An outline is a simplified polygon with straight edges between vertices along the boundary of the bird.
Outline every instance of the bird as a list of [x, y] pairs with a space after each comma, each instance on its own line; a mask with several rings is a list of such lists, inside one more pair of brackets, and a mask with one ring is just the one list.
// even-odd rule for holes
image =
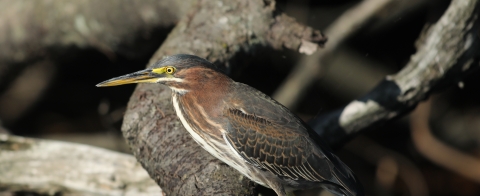
[[277, 195], [281, 196], [294, 195], [292, 191], [317, 188], [323, 188], [334, 194], [347, 196], [364, 195], [360, 183], [350, 168], [339, 159], [319, 136], [303, 121], [288, 109], [267, 95], [252, 87], [235, 81], [229, 77], [216, 66], [207, 60], [194, 55], [184, 54], [177, 54], [162, 59], [154, 63], [146, 69], [107, 80], [96, 85], [98, 87], [104, 87], [135, 83], [156, 83], [169, 87], [172, 92], [172, 101], [176, 114], [185, 128], [199, 145], [211, 154], [258, 184], [274, 190]]

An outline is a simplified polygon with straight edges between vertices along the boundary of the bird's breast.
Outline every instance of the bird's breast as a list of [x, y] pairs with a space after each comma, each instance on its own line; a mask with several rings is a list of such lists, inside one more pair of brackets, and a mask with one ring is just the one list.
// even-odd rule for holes
[[265, 185], [264, 180], [259, 179], [254, 173], [255, 168], [254, 168], [249, 164], [235, 151], [229, 146], [224, 138], [224, 129], [221, 124], [221, 123], [205, 115], [208, 115], [202, 107], [193, 101], [187, 101], [182, 99], [182, 95], [173, 94], [172, 101], [177, 115], [187, 131], [191, 134], [192, 138], [203, 148], [211, 154], [225, 163], [236, 169], [244, 175], [260, 184]]

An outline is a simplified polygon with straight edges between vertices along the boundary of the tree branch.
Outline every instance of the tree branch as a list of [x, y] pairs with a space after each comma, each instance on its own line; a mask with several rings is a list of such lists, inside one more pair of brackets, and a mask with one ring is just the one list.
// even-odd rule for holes
[[60, 0], [53, 0], [49, 1], [43, 0], [33, 2], [24, 0], [14, 1], [0, 0], [0, 93], [6, 86], [26, 65], [49, 56], [55, 56], [62, 55], [77, 48], [95, 48], [102, 52], [108, 57], [113, 59], [117, 53], [127, 56], [145, 55], [145, 50], [153, 37], [152, 33], [161, 28], [171, 27], [185, 14], [194, 0], [179, 1], [171, 0], [116, 1], [112, 0], [97, 1], [93, 0], [67, 2]]
[[284, 83], [280, 86], [272, 97], [287, 107], [293, 109], [307, 89], [319, 74], [322, 65], [328, 64], [328, 61], [332, 55], [344, 41], [356, 32], [376, 15], [381, 10], [387, 6], [393, 1], [390, 0], [364, 0], [358, 5], [344, 13], [337, 19], [326, 29], [326, 33], [329, 37], [328, 47], [309, 56], [304, 56], [295, 67], [291, 74], [286, 78]]
[[419, 38], [417, 46], [417, 53], [412, 56], [410, 62], [397, 74], [389, 76], [370, 92], [363, 97], [350, 103], [346, 107], [315, 119], [309, 124], [329, 143], [336, 148], [356, 134], [403, 115], [410, 111], [421, 101], [427, 98], [429, 94], [438, 90], [458, 83], [470, 72], [478, 69], [480, 56], [478, 34], [479, 24], [478, 20], [479, 8], [479, 0], [453, 0], [450, 6], [437, 23], [430, 28]]
[[468, 178], [477, 183], [480, 183], [480, 171], [477, 169], [480, 164], [480, 159], [474, 155], [470, 155], [454, 148], [437, 139], [432, 133], [429, 124], [429, 120], [432, 103], [432, 98], [427, 101], [420, 104], [410, 117], [410, 125], [413, 143], [418, 151], [424, 156], [436, 164], [456, 173]]
[[84, 145], [18, 137], [2, 133], [0, 133], [0, 178], [0, 190], [12, 192], [19, 191], [53, 195], [57, 193], [64, 195], [150, 195], [161, 195], [161, 191], [158, 187], [138, 163], [135, 158], [130, 155], [118, 153], [111, 151]]
[[[252, 184], [238, 172], [222, 163], [202, 149], [193, 141], [177, 118], [171, 103], [171, 92], [165, 86], [144, 84], [138, 86], [131, 98], [124, 119], [122, 130], [124, 135], [138, 160], [168, 195], [211, 195], [221, 193], [227, 195], [249, 195], [253, 194]], [[301, 25], [283, 15], [277, 16], [273, 14], [275, 4], [271, 1], [254, 0], [250, 1], [208, 1], [204, 0], [197, 3], [185, 18], [179, 22], [150, 61], [151, 64], [165, 56], [181, 53], [186, 53], [198, 55], [218, 64], [226, 65], [227, 72], [232, 66], [228, 61], [240, 53], [249, 53], [258, 47], [270, 45], [277, 48], [281, 46], [296, 50], [302, 49], [302, 44], [307, 42], [311, 44], [322, 44], [324, 39], [319, 32]], [[308, 47], [307, 51], [311, 51], [313, 47]]]

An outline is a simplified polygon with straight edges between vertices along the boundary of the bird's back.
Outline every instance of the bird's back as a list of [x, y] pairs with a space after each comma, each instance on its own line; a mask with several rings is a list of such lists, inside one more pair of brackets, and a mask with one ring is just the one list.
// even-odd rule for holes
[[339, 194], [352, 195], [359, 195], [362, 191], [352, 171], [337, 157], [331, 151], [325, 144], [305, 123], [285, 107], [261, 92], [245, 84], [234, 82], [230, 89], [234, 89], [235, 93], [231, 93], [227, 101], [231, 103], [232, 108], [225, 108], [224, 114], [229, 121], [226, 138], [232, 147], [248, 162], [260, 170], [272, 172], [282, 180], [287, 189], [307, 189], [321, 186]]

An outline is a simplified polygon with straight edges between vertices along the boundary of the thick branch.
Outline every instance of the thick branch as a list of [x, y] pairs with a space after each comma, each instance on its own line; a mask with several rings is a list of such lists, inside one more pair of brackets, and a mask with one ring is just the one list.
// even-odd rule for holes
[[64, 195], [160, 195], [163, 193], [138, 163], [135, 158], [129, 155], [84, 145], [44, 140], [22, 138], [2, 133], [0, 133], [0, 190], [13, 192], [17, 191], [30, 192], [53, 195], [57, 193]]
[[44, 0], [35, 1], [21, 0], [16, 1], [0, 0], [0, 93], [2, 89], [2, 85], [11, 80], [22, 67], [32, 62], [46, 57], [65, 54], [68, 49], [81, 48], [95, 48], [102, 52], [110, 58], [114, 58], [115, 53], [129, 56], [145, 54], [145, 47], [155, 35], [151, 35], [159, 28], [171, 26], [177, 22], [189, 8], [192, 0], [183, 1], [167, 0], [158, 1], [154, 0], [130, 1], [102, 0], [103, 1], [90, 0], [80, 1]]
[[400, 116], [410, 111], [421, 101], [434, 91], [458, 83], [467, 73], [478, 68], [480, 58], [478, 49], [479, 45], [478, 34], [479, 25], [478, 18], [479, 4], [478, 0], [454, 0], [439, 21], [428, 30], [419, 40], [417, 53], [412, 56], [410, 61], [397, 75], [389, 76], [365, 96], [352, 102], [345, 107], [322, 118], [316, 118], [311, 124], [318, 133], [333, 146], [337, 146], [350, 138], [357, 133], [371, 128], [379, 124]]
[[[178, 120], [171, 104], [171, 92], [164, 85], [138, 85], [131, 98], [124, 120], [122, 130], [135, 155], [149, 173], [168, 195], [212, 195], [216, 194], [233, 195], [251, 195], [253, 192], [250, 181], [235, 170], [223, 164], [198, 146], [191, 138]], [[312, 43], [322, 43], [323, 37], [316, 31], [300, 25], [292, 20], [284, 20], [287, 16], [280, 16], [281, 21], [273, 16], [274, 5], [272, 1], [253, 0], [249, 1], [231, 1], [227, 0], [215, 1], [205, 1], [197, 3], [187, 17], [183, 18], [172, 31], [161, 47], [152, 58], [150, 62], [154, 62], [165, 56], [181, 53], [196, 54], [218, 64], [227, 63], [226, 70], [228, 71], [231, 66], [226, 62], [241, 52], [251, 53], [255, 47], [268, 45], [288, 47], [295, 50], [302, 48], [301, 44], [303, 40]], [[300, 29], [278, 28], [279, 22], [286, 26], [295, 26]], [[307, 35], [298, 36], [298, 32], [311, 32]], [[273, 38], [277, 35], [282, 35], [276, 43]]]

